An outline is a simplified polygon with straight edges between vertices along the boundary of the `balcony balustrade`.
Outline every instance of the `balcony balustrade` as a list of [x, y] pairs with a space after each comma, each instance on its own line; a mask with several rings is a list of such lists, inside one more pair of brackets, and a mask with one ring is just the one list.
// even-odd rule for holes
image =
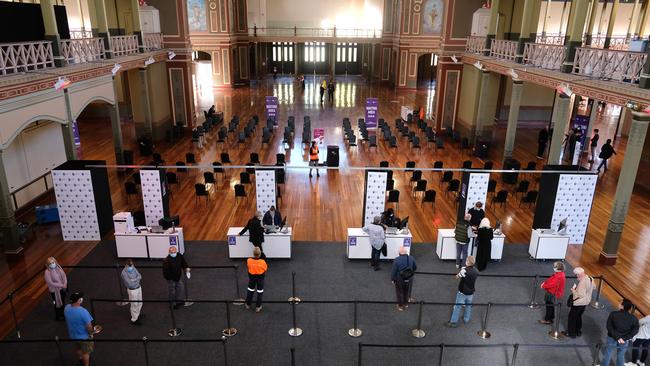
[[493, 39], [490, 50], [490, 56], [511, 61], [515, 61], [517, 52], [518, 42], [517, 41], [499, 40]]
[[128, 36], [110, 36], [111, 49], [113, 57], [117, 57], [122, 56], [138, 53], [139, 49], [138, 41], [137, 36], [133, 35]]
[[524, 49], [523, 64], [546, 69], [555, 70], [560, 70], [566, 56], [567, 47], [560, 45], [550, 44], [530, 43], [526, 43]]
[[466, 51], [471, 53], [482, 54], [485, 50], [486, 41], [486, 37], [482, 36], [469, 36], [467, 39], [466, 47]]
[[69, 64], [75, 64], [101, 60], [105, 59], [105, 50], [103, 38], [82, 38], [78, 39], [61, 40], [60, 45], [60, 52], [65, 61]]
[[143, 40], [145, 51], [147, 51], [158, 50], [163, 48], [163, 34], [161, 33], [144, 33], [143, 36]]
[[643, 66], [646, 62], [647, 54], [639, 52], [621, 51], [608, 49], [586, 48], [577, 48], [572, 73], [574, 74], [583, 75], [606, 80], [611, 80], [629, 83], [638, 83]]
[[24, 72], [54, 67], [54, 62], [52, 46], [51, 42], [47, 41], [37, 41], [33, 42], [13, 43], [0, 44], [0, 74], [5, 75], [20, 72]]

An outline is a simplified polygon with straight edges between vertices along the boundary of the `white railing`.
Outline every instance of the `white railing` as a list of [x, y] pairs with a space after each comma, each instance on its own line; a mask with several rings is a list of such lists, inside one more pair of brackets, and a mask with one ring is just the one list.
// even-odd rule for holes
[[493, 39], [491, 45], [490, 52], [490, 56], [493, 57], [514, 61], [516, 57], [518, 42], [516, 41], [499, 40]]
[[3, 75], [19, 72], [24, 72], [32, 70], [42, 69], [54, 67], [53, 51], [51, 42], [47, 41], [36, 41], [34, 42], [14, 43], [0, 44], [0, 73]]
[[472, 53], [482, 54], [485, 50], [486, 42], [486, 37], [482, 36], [469, 36], [467, 39], [466, 47], [466, 51]]
[[145, 51], [158, 50], [163, 48], [163, 34], [161, 33], [143, 33], [143, 40]]
[[576, 74], [590, 76], [596, 78], [631, 83], [638, 83], [642, 69], [647, 57], [646, 53], [611, 50], [606, 50], [594, 48], [577, 48], [572, 72]]
[[60, 40], [60, 48], [61, 56], [65, 59], [67, 63], [72, 64], [94, 61], [105, 59], [105, 50], [103, 38], [86, 38], [82, 39]]
[[69, 29], [70, 39], [78, 39], [89, 38], [93, 38], [93, 35], [91, 30], [79, 29]]
[[292, 27], [262, 28], [254, 27], [248, 29], [249, 36], [258, 37], [256, 36], [273, 37], [303, 37], [326, 38], [340, 37], [341, 38], [381, 38], [382, 34], [381, 29], [367, 29], [357, 28], [353, 29], [331, 28], [304, 28]]
[[556, 33], [555, 34], [547, 33], [546, 34], [538, 33], [536, 36], [535, 43], [540, 44], [563, 45], [564, 45], [565, 39], [565, 35]]
[[[630, 39], [625, 36], [618, 35], [610, 37], [610, 44], [608, 49], [615, 50], [628, 50], [629, 46]], [[604, 48], [604, 45], [606, 37], [605, 35], [593, 35], [592, 38], [591, 43], [589, 47], [594, 48], [600, 48], [600, 49]]]
[[567, 48], [562, 45], [531, 43], [526, 43], [525, 45], [523, 57], [523, 64], [546, 69], [556, 70], [560, 70], [566, 56]]
[[110, 38], [111, 50], [114, 57], [124, 56], [125, 55], [134, 54], [138, 53], [138, 48], [139, 48], [137, 36], [135, 35], [131, 35], [129, 36], [111, 36]]

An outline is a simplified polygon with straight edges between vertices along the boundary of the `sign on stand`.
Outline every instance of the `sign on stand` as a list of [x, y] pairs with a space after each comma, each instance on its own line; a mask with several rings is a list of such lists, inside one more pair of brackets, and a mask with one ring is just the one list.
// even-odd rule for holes
[[271, 119], [273, 120], [275, 125], [277, 126], [278, 124], [278, 120], [277, 116], [278, 110], [278, 98], [274, 96], [266, 96], [266, 109], [267, 119]]
[[324, 140], [324, 129], [322, 128], [314, 128], [313, 133], [313, 140], [317, 141], [319, 143], [317, 144], [322, 144]]
[[378, 109], [378, 98], [366, 98], [365, 116], [366, 126], [369, 129], [376, 129], [378, 126], [378, 115], [377, 117]]

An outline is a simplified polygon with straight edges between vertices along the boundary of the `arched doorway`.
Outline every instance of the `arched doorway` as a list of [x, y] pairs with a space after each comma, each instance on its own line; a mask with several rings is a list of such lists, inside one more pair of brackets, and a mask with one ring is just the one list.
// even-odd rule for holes
[[431, 88], [435, 87], [435, 83], [437, 71], [438, 57], [435, 53], [431, 53], [419, 55], [417, 66], [417, 88]]
[[[213, 99], [212, 89], [214, 84], [213, 77], [213, 71], [215, 68], [212, 63], [212, 58], [209, 53], [201, 51], [194, 51], [192, 54], [192, 58], [194, 66], [194, 72], [192, 76], [192, 82], [193, 88], [196, 92], [194, 93], [195, 99], [193, 104], [203, 106], [205, 105], [210, 106]], [[217, 70], [221, 65], [216, 65]]]

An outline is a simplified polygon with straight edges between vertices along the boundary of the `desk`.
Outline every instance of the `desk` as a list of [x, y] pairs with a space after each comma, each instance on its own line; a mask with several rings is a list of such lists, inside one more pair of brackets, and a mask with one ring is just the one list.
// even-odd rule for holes
[[531, 235], [528, 253], [532, 259], [540, 259], [544, 260], [549, 259], [558, 259], [563, 260], [565, 259], [570, 237], [569, 235], [562, 235], [555, 232], [549, 233], [543, 233], [541, 229], [533, 229]]
[[[292, 228], [289, 227], [287, 233], [279, 233], [265, 234], [262, 245], [263, 251], [267, 258], [291, 258], [291, 242]], [[239, 233], [244, 227], [232, 227], [228, 229], [227, 238], [229, 254], [229, 258], [247, 258], [252, 257], [254, 246], [250, 242], [248, 232], [240, 237]]]
[[[348, 228], [348, 235], [346, 249], [348, 259], [370, 259], [372, 250], [369, 240], [369, 236], [360, 228]], [[392, 260], [398, 256], [400, 247], [404, 246], [410, 255], [410, 251], [412, 242], [412, 234], [408, 233], [402, 234], [386, 234], [385, 242], [387, 246], [387, 256], [380, 255], [380, 259], [388, 259]]]
[[183, 229], [177, 227], [173, 234], [170, 229], [163, 233], [151, 233], [147, 232], [135, 233], [115, 233], [115, 239], [118, 258], [139, 258], [160, 259], [164, 258], [168, 255], [169, 247], [173, 245], [177, 246], [180, 253], [184, 255], [184, 244]]
[[[436, 249], [436, 253], [441, 260], [456, 260], [456, 250], [455, 229], [438, 229], [438, 235]], [[494, 260], [500, 261], [502, 258], [503, 249], [506, 236], [503, 234], [494, 234], [491, 244], [491, 259]], [[477, 247], [474, 243], [476, 237], [471, 237], [468, 250], [468, 255], [476, 256]]]

